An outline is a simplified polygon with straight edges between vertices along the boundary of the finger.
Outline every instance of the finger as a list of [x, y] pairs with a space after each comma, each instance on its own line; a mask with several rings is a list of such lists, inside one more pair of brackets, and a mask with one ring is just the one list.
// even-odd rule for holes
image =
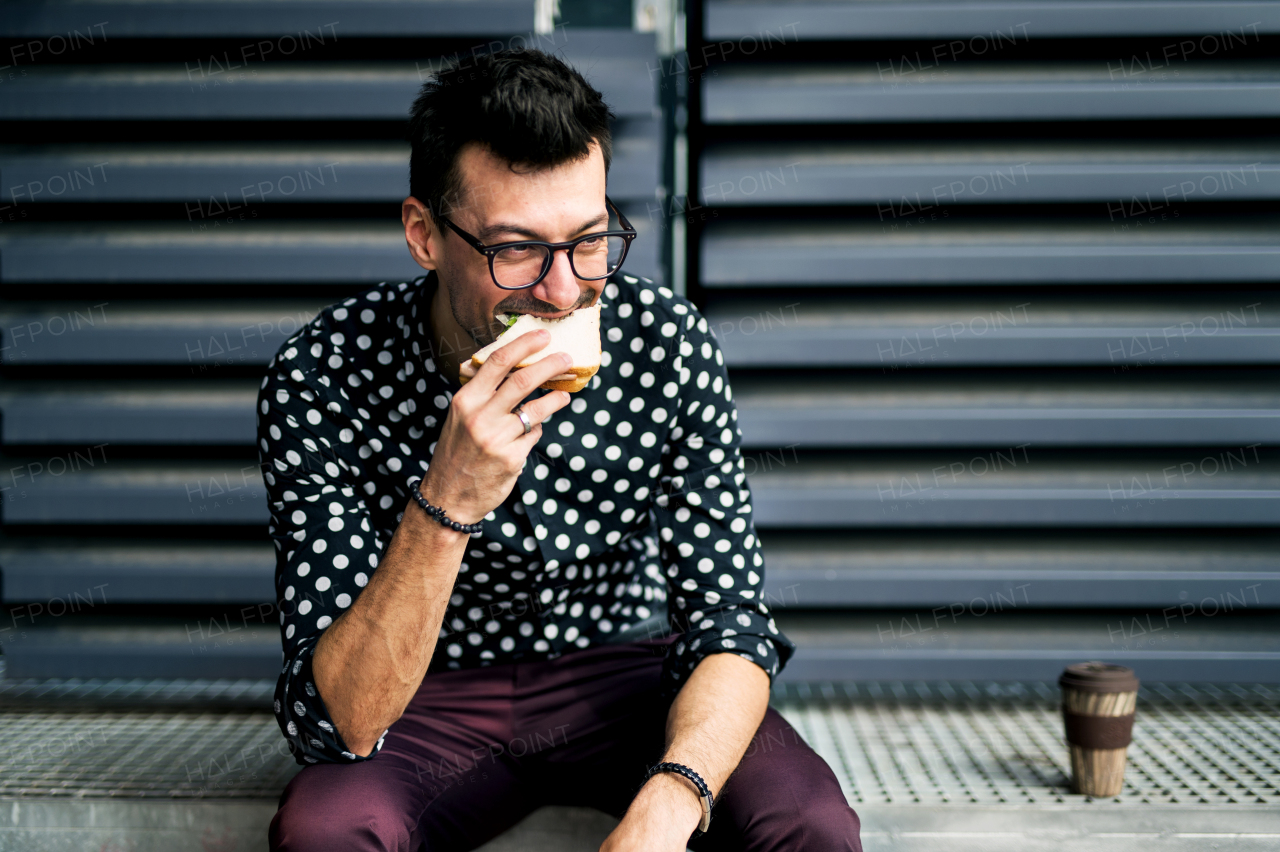
[[526, 412], [534, 422], [543, 422], [554, 413], [568, 405], [572, 398], [571, 394], [565, 391], [551, 391], [537, 399], [521, 404], [522, 410]]
[[541, 438], [543, 433], [543, 425], [540, 423], [535, 423], [533, 430], [527, 434], [518, 434], [512, 444], [513, 452], [519, 453], [519, 455], [522, 459], [526, 458]]
[[555, 352], [527, 367], [521, 368], [508, 375], [506, 379], [495, 391], [491, 404], [501, 411], [509, 411], [540, 386], [553, 377], [567, 372], [572, 363], [567, 353]]
[[[536, 400], [521, 404], [520, 409], [535, 427], [542, 425], [543, 421], [553, 413], [569, 403], [571, 395], [563, 391], [553, 391]], [[524, 425], [518, 414], [513, 411], [511, 415], [514, 425], [512, 437], [516, 439], [524, 437]]]
[[492, 393], [509, 373], [528, 356], [540, 351], [547, 346], [551, 335], [545, 330], [539, 329], [522, 335], [494, 351], [478, 369], [468, 384], [476, 385], [482, 394]]

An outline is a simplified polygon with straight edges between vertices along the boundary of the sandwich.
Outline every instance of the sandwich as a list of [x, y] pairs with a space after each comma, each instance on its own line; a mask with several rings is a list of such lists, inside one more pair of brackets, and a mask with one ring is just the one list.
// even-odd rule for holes
[[515, 369], [525, 368], [554, 353], [566, 352], [573, 358], [572, 363], [566, 372], [554, 376], [539, 387], [544, 389], [576, 392], [584, 388], [599, 369], [601, 360], [600, 326], [600, 305], [598, 301], [593, 307], [580, 309], [562, 318], [543, 318], [528, 314], [511, 315], [499, 314], [496, 318], [507, 325], [507, 329], [494, 341], [476, 352], [460, 369], [460, 382], [464, 384], [472, 378], [493, 352], [526, 333], [545, 328], [551, 334], [547, 347], [526, 357]]

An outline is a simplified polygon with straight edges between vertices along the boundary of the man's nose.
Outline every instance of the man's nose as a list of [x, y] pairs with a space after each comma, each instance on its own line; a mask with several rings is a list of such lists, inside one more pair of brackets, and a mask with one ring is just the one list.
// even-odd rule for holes
[[582, 294], [582, 289], [577, 278], [574, 274], [567, 251], [556, 251], [553, 256], [551, 268], [544, 279], [533, 288], [535, 297], [554, 306], [559, 310], [568, 310], [576, 306]]

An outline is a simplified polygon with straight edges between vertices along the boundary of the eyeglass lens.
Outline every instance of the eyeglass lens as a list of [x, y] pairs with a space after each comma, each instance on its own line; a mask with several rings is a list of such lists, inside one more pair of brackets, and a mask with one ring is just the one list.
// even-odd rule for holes
[[[493, 257], [492, 269], [496, 282], [504, 288], [516, 288], [529, 285], [541, 276], [544, 268], [548, 263], [548, 248], [541, 246], [519, 246], [500, 250]], [[625, 247], [625, 240], [618, 236], [592, 238], [577, 244], [570, 253], [570, 259], [575, 275], [584, 279], [598, 279], [613, 273], [619, 266]]]

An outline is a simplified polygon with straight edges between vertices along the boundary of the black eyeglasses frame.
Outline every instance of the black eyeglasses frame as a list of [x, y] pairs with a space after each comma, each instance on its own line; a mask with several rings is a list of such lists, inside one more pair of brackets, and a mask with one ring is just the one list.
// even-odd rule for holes
[[[591, 233], [567, 242], [555, 243], [533, 240], [512, 241], [493, 245], [486, 245], [473, 235], [460, 228], [447, 217], [442, 215], [433, 215], [434, 220], [442, 222], [476, 250], [487, 256], [491, 278], [496, 286], [504, 290], [526, 289], [535, 286], [546, 277], [552, 267], [556, 250], [566, 250], [574, 275], [582, 280], [602, 280], [617, 272], [623, 265], [631, 244], [638, 234], [619, 208], [606, 195], [605, 202], [617, 215], [623, 230], [610, 230]], [[499, 252], [507, 248], [538, 246], [548, 248], [548, 253], [541, 272], [537, 278], [528, 284], [512, 287], [505, 286], [498, 282], [494, 266], [494, 259]], [[586, 240], [611, 236], [624, 238], [624, 245], [616, 269], [602, 276], [590, 277], [579, 275], [573, 263], [573, 249]]]

